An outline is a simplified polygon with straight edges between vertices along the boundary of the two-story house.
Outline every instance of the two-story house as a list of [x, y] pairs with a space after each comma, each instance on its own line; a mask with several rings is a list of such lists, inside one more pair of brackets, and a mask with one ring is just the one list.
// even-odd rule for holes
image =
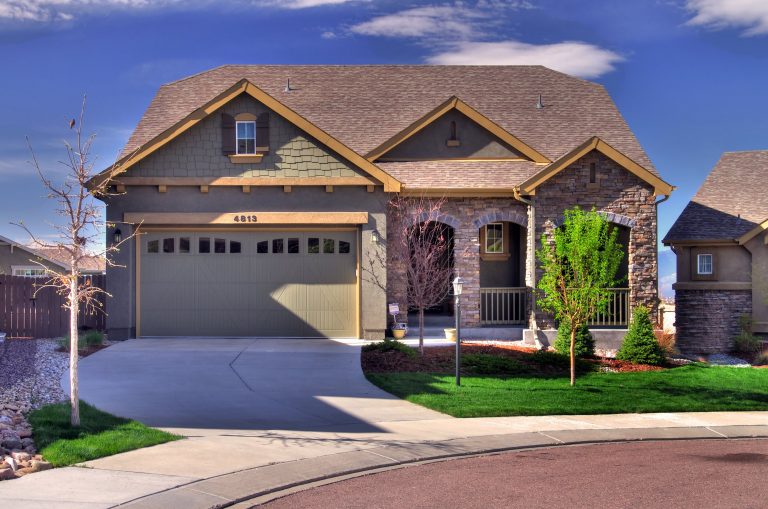
[[[401, 269], [387, 262], [388, 228], [387, 205], [393, 195], [445, 197], [445, 204], [438, 218], [452, 237], [454, 273], [464, 278], [463, 327], [477, 335], [490, 327], [519, 335], [532, 324], [532, 293], [538, 277], [534, 253], [545, 232], [561, 224], [564, 209], [577, 205], [598, 210], [619, 229], [625, 252], [622, 287], [615, 289], [611, 310], [595, 319], [595, 325], [624, 328], [634, 305], [657, 306], [657, 202], [671, 193], [602, 86], [538, 66], [279, 66], [241, 65], [216, 68], [161, 87], [130, 138], [117, 164], [101, 175], [111, 175], [114, 195], [104, 196], [108, 218], [124, 236], [140, 225], [140, 234], [115, 260], [125, 268], [108, 268], [108, 327], [112, 339], [140, 336], [312, 336], [382, 338], [387, 327], [387, 302], [398, 302], [403, 310], [406, 280]], [[555, 324], [539, 312], [536, 325], [546, 330]], [[106, 241], [114, 242], [111, 228]]]

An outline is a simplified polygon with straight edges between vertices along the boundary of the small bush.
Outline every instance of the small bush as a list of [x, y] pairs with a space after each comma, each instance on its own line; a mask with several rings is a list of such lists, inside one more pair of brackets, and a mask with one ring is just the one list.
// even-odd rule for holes
[[[583, 325], [577, 330], [575, 341], [575, 353], [576, 357], [590, 357], [594, 356], [595, 350], [595, 342], [587, 326]], [[570, 328], [568, 324], [562, 323], [558, 329], [557, 337], [553, 345], [556, 352], [562, 355], [570, 356]]]
[[622, 345], [616, 355], [616, 359], [624, 361], [642, 364], [659, 365], [664, 362], [665, 357], [660, 345], [654, 334], [653, 326], [648, 309], [644, 307], [639, 307], [634, 309], [632, 320]]
[[518, 360], [494, 355], [484, 354], [467, 354], [462, 357], [462, 366], [473, 373], [480, 374], [499, 374], [508, 375], [529, 373], [530, 369]]
[[393, 339], [386, 338], [381, 342], [371, 343], [363, 346], [361, 351], [368, 352], [379, 352], [384, 353], [394, 351], [400, 352], [412, 357], [416, 357], [417, 354], [415, 350], [405, 344]]
[[680, 355], [679, 351], [676, 347], [676, 337], [675, 333], [670, 331], [665, 330], [660, 332], [657, 339], [662, 350], [666, 358], [674, 357]]
[[[95, 330], [90, 330], [84, 333], [80, 333], [78, 337], [78, 350], [85, 350], [87, 347], [103, 345], [104, 336], [102, 332]], [[69, 334], [68, 334], [58, 340], [58, 344], [64, 351], [69, 352], [71, 343]]]
[[761, 366], [768, 365], [768, 351], [764, 351], [764, 352], [758, 354], [755, 359], [753, 363], [753, 364], [757, 366]]
[[751, 316], [747, 314], [740, 315], [739, 321], [740, 333], [734, 338], [733, 349], [735, 353], [750, 356], [754, 356], [762, 350], [762, 341], [752, 333], [752, 320]]

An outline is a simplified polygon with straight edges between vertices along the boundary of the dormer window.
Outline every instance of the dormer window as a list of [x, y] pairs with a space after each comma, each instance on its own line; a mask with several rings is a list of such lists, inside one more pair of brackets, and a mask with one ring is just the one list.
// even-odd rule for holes
[[238, 155], [245, 154], [256, 154], [256, 121], [236, 121], [236, 150]]

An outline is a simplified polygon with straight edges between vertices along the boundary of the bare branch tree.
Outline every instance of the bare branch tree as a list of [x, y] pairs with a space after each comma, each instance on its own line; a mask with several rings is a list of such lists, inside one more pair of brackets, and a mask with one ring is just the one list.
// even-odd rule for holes
[[445, 199], [432, 199], [425, 197], [407, 197], [397, 196], [388, 204], [394, 230], [389, 232], [394, 241], [389, 244], [390, 256], [396, 266], [405, 269], [407, 280], [407, 303], [409, 308], [417, 309], [419, 314], [419, 347], [422, 354], [424, 346], [424, 315], [425, 309], [441, 304], [449, 294], [453, 269], [451, 261], [452, 251], [452, 238], [449, 234], [450, 227], [440, 222]]
[[44, 288], [53, 288], [59, 294], [65, 297], [65, 307], [70, 312], [70, 384], [71, 424], [74, 428], [80, 425], [78, 382], [78, 318], [81, 308], [87, 313], [104, 312], [100, 296], [111, 296], [103, 289], [93, 285], [89, 278], [82, 278], [84, 264], [94, 256], [103, 257], [108, 266], [116, 266], [110, 256], [119, 251], [121, 245], [131, 239], [135, 234], [125, 235], [120, 242], [103, 244], [107, 225], [103, 218], [103, 210], [95, 197], [110, 195], [111, 178], [118, 170], [118, 164], [113, 165], [107, 173], [96, 179], [90, 155], [95, 135], [83, 136], [83, 124], [86, 102], [84, 96], [78, 119], [69, 120], [69, 127], [73, 132], [73, 142], [65, 142], [66, 159], [60, 162], [67, 169], [59, 183], [44, 172], [28, 138], [27, 141], [31, 155], [31, 163], [47, 192], [47, 198], [56, 201], [56, 213], [61, 219], [51, 224], [56, 233], [54, 241], [45, 240], [37, 236], [21, 221], [12, 223], [24, 229], [31, 239], [33, 247], [55, 249], [66, 254], [68, 261], [67, 270], [37, 262], [43, 268], [48, 279], [45, 283], [36, 286], [36, 292]]

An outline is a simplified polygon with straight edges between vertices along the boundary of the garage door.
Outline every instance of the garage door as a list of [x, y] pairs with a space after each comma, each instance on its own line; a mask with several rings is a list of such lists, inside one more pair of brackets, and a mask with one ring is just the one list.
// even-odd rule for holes
[[140, 333], [144, 336], [268, 336], [291, 337], [357, 337], [356, 235], [354, 231], [320, 232], [246, 232], [218, 233], [180, 232], [151, 232], [141, 236], [140, 285]]

